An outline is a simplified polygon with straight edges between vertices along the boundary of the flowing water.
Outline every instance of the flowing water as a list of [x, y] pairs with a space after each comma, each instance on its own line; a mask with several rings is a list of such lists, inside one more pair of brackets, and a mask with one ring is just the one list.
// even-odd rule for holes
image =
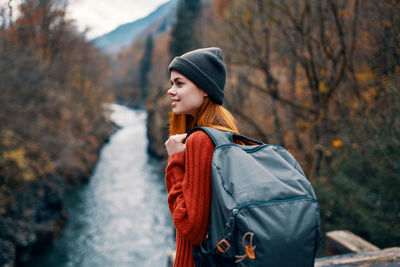
[[69, 214], [69, 220], [63, 233], [53, 244], [49, 251], [33, 261], [32, 266], [82, 266], [86, 267], [109, 266], [139, 266], [164, 267], [167, 263], [167, 254], [173, 247], [173, 237], [172, 222], [166, 202], [167, 198], [164, 181], [159, 170], [158, 163], [147, 154], [146, 119], [146, 113], [142, 111], [135, 111], [119, 105], [112, 105], [111, 120], [122, 127], [110, 137], [110, 142], [104, 145], [101, 151], [99, 161], [88, 184], [67, 195], [65, 206]]

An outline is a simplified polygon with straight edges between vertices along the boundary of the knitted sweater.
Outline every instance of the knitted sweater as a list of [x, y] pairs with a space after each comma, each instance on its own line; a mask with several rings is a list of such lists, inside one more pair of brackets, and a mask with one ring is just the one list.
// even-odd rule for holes
[[168, 204], [176, 230], [176, 255], [174, 267], [188, 267], [195, 266], [193, 255], [193, 245], [199, 245], [205, 234], [209, 225], [211, 198], [211, 163], [214, 146], [208, 135], [201, 131], [196, 131], [187, 138], [186, 143], [186, 147], [185, 152], [175, 153], [169, 157], [166, 169], [166, 183], [168, 194]]

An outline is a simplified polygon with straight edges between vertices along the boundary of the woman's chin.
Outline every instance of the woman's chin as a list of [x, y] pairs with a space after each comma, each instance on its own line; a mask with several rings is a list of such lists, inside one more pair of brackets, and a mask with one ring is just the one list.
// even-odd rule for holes
[[175, 115], [181, 115], [182, 113], [179, 109], [175, 108], [173, 108], [172, 111]]

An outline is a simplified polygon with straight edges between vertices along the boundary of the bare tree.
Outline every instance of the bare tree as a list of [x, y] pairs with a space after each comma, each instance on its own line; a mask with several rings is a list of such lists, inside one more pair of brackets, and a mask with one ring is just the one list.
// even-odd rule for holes
[[[230, 52], [235, 55], [231, 63], [238, 66], [245, 65], [263, 73], [265, 80], [261, 83], [248, 76], [250, 87], [269, 97], [265, 100], [271, 104], [276, 140], [281, 144], [285, 144], [284, 136], [287, 129], [292, 129], [297, 149], [304, 149], [296, 124], [299, 119], [308, 123], [312, 130], [308, 141], [313, 147], [306, 153], [311, 162], [307, 169], [319, 173], [324, 155], [324, 149], [329, 143], [330, 128], [332, 124], [330, 110], [331, 102], [335, 93], [346, 79], [347, 70], [353, 68], [352, 60], [356, 39], [356, 32], [359, 5], [358, 0], [349, 1], [339, 0], [299, 0], [295, 1], [283, 0], [258, 0], [246, 1], [238, 0], [233, 2], [226, 17], [226, 28], [232, 45], [228, 48]], [[301, 88], [297, 88], [297, 83], [299, 78], [307, 80], [306, 85]], [[283, 121], [288, 121], [281, 116], [289, 117], [290, 127], [284, 127]], [[304, 97], [295, 97], [300, 90]], [[283, 69], [285, 78], [280, 74], [279, 69]], [[345, 11], [349, 12], [352, 16], [347, 16]]]

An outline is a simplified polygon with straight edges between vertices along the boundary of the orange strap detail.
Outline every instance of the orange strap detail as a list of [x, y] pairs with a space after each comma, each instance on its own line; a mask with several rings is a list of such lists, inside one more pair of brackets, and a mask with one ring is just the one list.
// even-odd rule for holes
[[[217, 247], [218, 251], [223, 254], [227, 252], [230, 248], [231, 246], [227, 240], [225, 239], [223, 239], [219, 241], [216, 247]], [[226, 248], [222, 248], [221, 246], [222, 245]]]
[[[245, 252], [247, 252], [243, 255], [238, 255], [234, 256], [238, 259], [234, 262], [238, 263], [242, 261], [246, 258], [248, 257], [251, 259], [255, 259], [255, 250], [256, 246], [253, 246], [253, 241], [254, 233], [252, 232], [248, 232], [244, 234], [242, 238], [242, 244], [245, 249]], [[248, 245], [246, 245], [246, 239], [249, 235], [250, 236]]]

